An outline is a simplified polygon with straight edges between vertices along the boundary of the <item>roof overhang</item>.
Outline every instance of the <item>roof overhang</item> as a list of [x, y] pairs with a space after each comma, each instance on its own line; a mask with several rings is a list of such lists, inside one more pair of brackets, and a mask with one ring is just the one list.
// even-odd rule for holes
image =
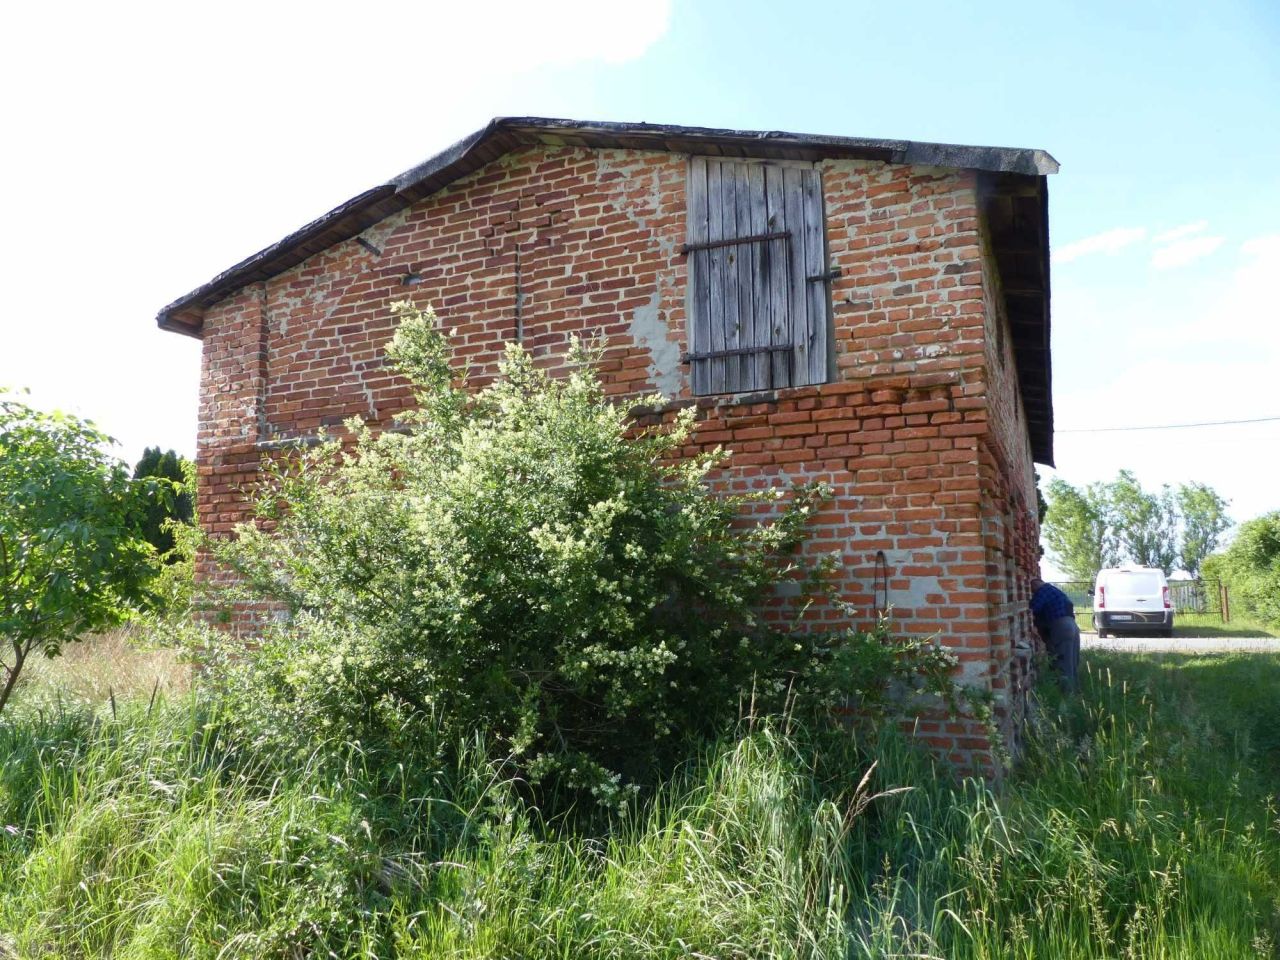
[[1027, 420], [1032, 457], [1037, 462], [1053, 466], [1053, 427], [1049, 250], [1047, 178], [1003, 173], [985, 173], [980, 180], [980, 199], [1000, 277], [1000, 284], [1009, 322], [1018, 381]]
[[1021, 387], [1031, 431], [1033, 455], [1038, 462], [1052, 464], [1052, 409], [1050, 389], [1047, 193], [1045, 177], [1058, 171], [1059, 163], [1044, 150], [678, 126], [642, 123], [595, 122], [531, 117], [501, 117], [411, 169], [354, 197], [272, 245], [248, 257], [161, 309], [156, 319], [160, 328], [200, 338], [205, 310], [250, 284], [272, 278], [331, 246], [351, 238], [513, 150], [533, 145], [666, 151], [719, 156], [813, 161], [844, 158], [982, 171], [988, 220], [1005, 290]]

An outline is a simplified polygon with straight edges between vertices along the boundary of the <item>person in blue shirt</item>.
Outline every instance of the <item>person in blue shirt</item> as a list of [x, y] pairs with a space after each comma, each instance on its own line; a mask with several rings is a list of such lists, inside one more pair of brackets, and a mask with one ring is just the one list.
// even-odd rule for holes
[[1030, 607], [1035, 625], [1055, 665], [1061, 674], [1064, 686], [1072, 691], [1077, 687], [1080, 650], [1080, 631], [1075, 618], [1073, 602], [1062, 590], [1038, 578], [1033, 578], [1030, 582], [1032, 592]]

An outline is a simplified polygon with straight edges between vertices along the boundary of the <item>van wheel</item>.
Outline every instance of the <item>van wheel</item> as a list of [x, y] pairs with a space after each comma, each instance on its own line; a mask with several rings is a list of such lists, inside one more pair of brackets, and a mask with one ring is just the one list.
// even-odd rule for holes
[[1165, 628], [1160, 631], [1160, 635], [1164, 638], [1172, 638], [1174, 635], [1174, 631], [1172, 627], [1168, 627], [1170, 628]]
[[1107, 639], [1109, 636], [1108, 631], [1099, 627], [1097, 633], [1099, 639]]

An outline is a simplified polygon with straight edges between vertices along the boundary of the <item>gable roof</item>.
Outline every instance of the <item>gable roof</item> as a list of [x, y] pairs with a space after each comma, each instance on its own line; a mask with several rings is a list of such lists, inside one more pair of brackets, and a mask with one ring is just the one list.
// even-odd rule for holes
[[842, 158], [982, 171], [988, 218], [1011, 321], [1021, 389], [1031, 431], [1033, 455], [1037, 461], [1052, 464], [1052, 409], [1050, 387], [1047, 193], [1043, 178], [1058, 171], [1059, 163], [1043, 150], [696, 127], [524, 117], [500, 117], [417, 166], [350, 199], [272, 245], [252, 255], [162, 308], [156, 318], [161, 329], [200, 337], [205, 309], [250, 284], [274, 277], [319, 252], [352, 237], [513, 150], [534, 144], [612, 149], [655, 150], [719, 156], [815, 161]]

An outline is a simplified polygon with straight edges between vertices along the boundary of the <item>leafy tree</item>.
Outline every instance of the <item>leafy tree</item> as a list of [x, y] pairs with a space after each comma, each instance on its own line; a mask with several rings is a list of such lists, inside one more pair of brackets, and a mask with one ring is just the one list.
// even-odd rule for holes
[[1182, 484], [1177, 490], [1177, 501], [1182, 523], [1182, 534], [1179, 554], [1182, 568], [1195, 577], [1200, 576], [1202, 563], [1217, 547], [1223, 534], [1230, 528], [1231, 522], [1226, 513], [1228, 502], [1209, 486], [1201, 483]]
[[143, 536], [161, 556], [170, 554], [176, 544], [171, 522], [191, 524], [194, 516], [194, 497], [185, 481], [189, 463], [172, 450], [162, 452], [159, 447], [147, 447], [133, 470], [133, 479], [138, 480], [152, 478], [168, 482], [164, 484], [140, 484], [136, 485]]
[[247, 578], [256, 595], [288, 604], [290, 621], [268, 628], [251, 656], [234, 643], [218, 676], [226, 701], [254, 734], [307, 752], [333, 738], [359, 741], [366, 755], [400, 759], [443, 729], [447, 739], [473, 739], [478, 731], [536, 787], [611, 802], [683, 756], [688, 739], [734, 718], [745, 702], [765, 710], [793, 696], [827, 704], [849, 693], [863, 694], [868, 707], [889, 684], [942, 686], [954, 661], [928, 643], [890, 642], [880, 635], [800, 636], [767, 628], [757, 617], [759, 603], [777, 581], [802, 573], [792, 553], [822, 492], [809, 489], [727, 497], [711, 490], [708, 474], [723, 462], [719, 451], [685, 458], [695, 413], [685, 409], [667, 426], [638, 431], [624, 406], [609, 402], [588, 358], [578, 349], [572, 373], [553, 379], [516, 345], [509, 345], [497, 381], [474, 396], [463, 393], [432, 315], [398, 304], [401, 322], [389, 353], [416, 385], [419, 412], [406, 417], [405, 431], [374, 434], [352, 421], [352, 444], [329, 443], [275, 467], [258, 506], [270, 529], [247, 525], [218, 552]]
[[1174, 495], [1167, 485], [1158, 493], [1151, 493], [1143, 489], [1132, 471], [1121, 470], [1116, 480], [1108, 485], [1107, 495], [1110, 504], [1115, 534], [1125, 557], [1140, 566], [1155, 567], [1168, 572], [1174, 569], [1178, 560], [1178, 516]]
[[1234, 538], [1225, 551], [1206, 558], [1202, 566], [1206, 575], [1229, 582], [1234, 609], [1272, 625], [1280, 626], [1280, 511], [1275, 511], [1241, 524]]
[[140, 536], [134, 486], [126, 467], [103, 452], [109, 439], [91, 424], [64, 413], [43, 413], [0, 393], [0, 636], [9, 652], [1, 658], [0, 712], [10, 699], [23, 668], [34, 652], [55, 656], [67, 642], [118, 623], [147, 598], [147, 586], [155, 572], [154, 552]]
[[1183, 484], [1175, 490], [1166, 485], [1158, 493], [1145, 490], [1131, 471], [1121, 470], [1114, 481], [1077, 488], [1057, 477], [1048, 484], [1048, 507], [1041, 530], [1055, 564], [1074, 579], [1090, 580], [1099, 569], [1126, 561], [1171, 571], [1180, 565], [1195, 576], [1199, 574], [1202, 561], [1215, 548], [1230, 525], [1226, 512], [1227, 502], [1210, 487], [1200, 483]]
[[1112, 533], [1110, 507], [1105, 485], [1093, 484], [1080, 490], [1056, 476], [1050, 481], [1047, 491], [1047, 508], [1042, 530], [1053, 562], [1073, 580], [1090, 580], [1101, 567], [1114, 565], [1118, 560], [1118, 546]]

